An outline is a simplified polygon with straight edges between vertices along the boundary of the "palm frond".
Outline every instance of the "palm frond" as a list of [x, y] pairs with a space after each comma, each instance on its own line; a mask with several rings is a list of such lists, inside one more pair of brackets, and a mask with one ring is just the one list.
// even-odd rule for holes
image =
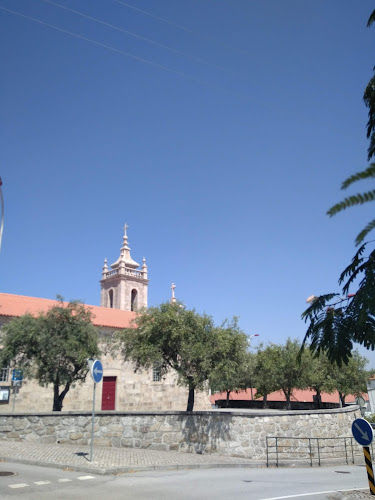
[[[360, 274], [364, 273], [364, 277], [361, 282], [357, 291], [356, 296], [361, 295], [361, 293], [369, 293], [369, 288], [367, 288], [366, 284], [371, 283], [372, 275], [375, 271], [375, 251], [372, 251], [369, 256], [366, 260], [362, 259], [362, 261], [359, 266], [355, 269], [346, 283], [343, 288], [343, 293], [346, 294], [349, 292], [349, 288], [353, 281], [358, 278]], [[375, 298], [375, 286], [373, 291], [371, 289], [370, 294], [373, 293], [372, 297]], [[366, 242], [363, 246], [363, 249], [366, 245]], [[374, 303], [375, 305], [375, 300], [372, 299]]]
[[371, 14], [369, 18], [367, 23], [367, 27], [370, 27], [375, 20], [375, 9]]
[[375, 219], [374, 219], [358, 234], [355, 241], [356, 245], [360, 244], [365, 238], [369, 232], [375, 228]]
[[326, 307], [328, 302], [329, 302], [335, 297], [339, 297], [339, 294], [335, 293], [331, 293], [322, 295], [314, 299], [310, 306], [302, 313], [301, 317], [306, 322], [310, 319], [315, 317]]
[[342, 308], [336, 309], [332, 307], [322, 311], [316, 317], [312, 319], [303, 341], [303, 347], [309, 339], [310, 341], [310, 349], [314, 355], [318, 355], [322, 352], [326, 353], [330, 361], [335, 362], [339, 365], [343, 363], [347, 363], [351, 355], [351, 351], [353, 347], [352, 336], [352, 328]]
[[341, 189], [345, 189], [355, 182], [359, 180], [361, 180], [371, 178], [375, 178], [375, 163], [371, 163], [371, 165], [364, 170], [363, 170], [352, 175], [348, 178], [342, 183]]
[[358, 193], [357, 195], [353, 195], [346, 198], [329, 209], [326, 213], [331, 217], [341, 211], [352, 206], [361, 205], [367, 202], [375, 200], [375, 190], [363, 193]]
[[369, 110], [368, 112], [367, 133], [367, 138], [370, 139], [370, 144], [368, 148], [368, 161], [372, 158], [375, 152], [375, 76], [373, 76], [368, 83], [365, 89], [363, 97], [364, 102], [366, 106]]
[[[368, 158], [367, 156], [368, 162], [375, 154], [375, 132], [372, 132], [369, 145], [367, 152], [368, 154]], [[372, 128], [375, 128], [375, 116], [374, 119], [371, 125]]]
[[[341, 274], [339, 280], [339, 285], [341, 285], [345, 279], [349, 276], [351, 277], [359, 272], [358, 270], [362, 264], [364, 260], [364, 259], [362, 255], [368, 243], [366, 242], [360, 247], [353, 258], [351, 263], [347, 267]], [[347, 293], [348, 290], [344, 290], [344, 293]], [[347, 285], [344, 286], [347, 287]]]

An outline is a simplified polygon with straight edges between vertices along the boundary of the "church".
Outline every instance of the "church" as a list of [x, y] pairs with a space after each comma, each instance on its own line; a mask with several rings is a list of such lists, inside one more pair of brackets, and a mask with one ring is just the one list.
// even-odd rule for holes
[[[96, 387], [96, 411], [145, 411], [186, 410], [188, 389], [177, 384], [177, 373], [169, 372], [165, 377], [161, 377], [157, 365], [152, 370], [134, 373], [133, 364], [104, 353], [101, 358], [103, 366], [103, 381]], [[118, 259], [109, 266], [105, 258], [100, 281], [101, 291], [100, 306], [86, 305], [91, 311], [93, 316], [93, 323], [98, 329], [101, 337], [130, 326], [137, 310], [147, 307], [149, 278], [147, 265], [144, 258], [141, 266], [131, 258], [127, 232], [129, 226], [125, 225], [122, 245]], [[52, 386], [45, 388], [40, 386], [34, 380], [23, 380], [15, 395], [12, 385], [12, 375], [10, 367], [0, 367], [0, 413], [17, 412], [48, 412], [52, 411], [53, 395]], [[27, 313], [36, 315], [56, 305], [55, 300], [0, 293], [0, 329], [3, 324]], [[69, 390], [63, 402], [63, 411], [87, 411], [92, 410], [93, 382], [89, 374], [83, 383], [78, 383]], [[209, 393], [196, 391], [194, 410], [206, 410], [211, 408]], [[174, 285], [172, 285], [172, 301], [174, 301]]]

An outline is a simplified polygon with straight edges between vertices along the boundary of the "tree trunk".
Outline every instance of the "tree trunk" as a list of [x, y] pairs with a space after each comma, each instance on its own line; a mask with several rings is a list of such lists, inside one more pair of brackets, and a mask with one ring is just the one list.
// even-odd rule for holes
[[263, 409], [267, 409], [268, 408], [268, 404], [267, 399], [268, 393], [265, 393], [263, 396]]
[[226, 396], [226, 408], [230, 407], [229, 406], [229, 402], [230, 392], [232, 392], [227, 390], [226, 393], [227, 393]]
[[286, 394], [285, 392], [286, 400], [286, 408], [287, 410], [291, 410], [291, 406], [290, 395], [291, 395], [288, 391]]
[[70, 388], [70, 383], [67, 383], [64, 388], [62, 392], [59, 394], [59, 384], [55, 382], [54, 387], [54, 394], [53, 407], [53, 411], [61, 411], [63, 407], [62, 403], [65, 396], [69, 390]]
[[194, 405], [195, 386], [193, 385], [189, 385], [189, 391], [187, 407], [187, 411], [189, 412], [193, 411]]
[[345, 399], [346, 395], [343, 393], [339, 392], [339, 396], [340, 408], [344, 407], [345, 405]]
[[321, 394], [320, 390], [316, 389], [316, 405], [317, 409], [320, 409], [321, 407]]

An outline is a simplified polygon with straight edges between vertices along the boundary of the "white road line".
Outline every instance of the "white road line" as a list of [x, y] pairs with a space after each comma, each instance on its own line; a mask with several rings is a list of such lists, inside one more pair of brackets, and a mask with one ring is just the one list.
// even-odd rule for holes
[[44, 485], [51, 484], [51, 482], [47, 480], [45, 481], [38, 481], [34, 482], [34, 484], [39, 485]]
[[62, 478], [57, 480], [59, 481], [57, 482], [71, 482], [72, 480], [73, 479], [66, 478]]
[[12, 484], [8, 486], [11, 488], [21, 488], [28, 487], [29, 485], [25, 483], [20, 483], [16, 484]]
[[93, 479], [96, 477], [92, 476], [83, 476], [79, 477], [76, 479], [81, 480], [86, 480]]

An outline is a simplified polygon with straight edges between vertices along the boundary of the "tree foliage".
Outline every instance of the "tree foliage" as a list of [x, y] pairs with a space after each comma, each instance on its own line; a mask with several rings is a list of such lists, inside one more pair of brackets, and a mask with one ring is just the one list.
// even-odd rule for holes
[[[340, 202], [331, 207], [327, 212], [328, 216], [333, 216], [347, 208], [374, 201], [375, 199], [375, 189], [372, 189], [363, 193], [359, 193], [346, 197]], [[343, 182], [342, 189], [345, 189], [354, 183], [360, 180], [375, 179], [375, 163], [371, 163], [369, 167], [351, 176]], [[356, 237], [355, 242], [357, 245], [363, 242], [371, 230], [375, 228], [375, 219], [373, 219], [364, 227]], [[375, 142], [375, 131], [373, 139]]]
[[[214, 367], [221, 361], [222, 353], [220, 343], [223, 339], [227, 341], [230, 336], [229, 330], [238, 330], [235, 322], [218, 329], [214, 326], [213, 319], [205, 314], [201, 315], [192, 310], [187, 310], [182, 303], [164, 303], [157, 307], [152, 307], [137, 315], [131, 328], [124, 329], [116, 336], [123, 359], [133, 361], [135, 370], [149, 369], [157, 362], [163, 376], [171, 369], [178, 373], [178, 383], [189, 388], [187, 411], [193, 411], [195, 389], [202, 389], [209, 379]], [[224, 348], [230, 350], [232, 344], [228, 340], [228, 345]]]
[[323, 353], [319, 356], [315, 356], [308, 350], [305, 351], [304, 368], [305, 372], [304, 374], [305, 382], [308, 388], [316, 392], [315, 398], [317, 407], [321, 408], [321, 393], [324, 392], [331, 394], [337, 390], [337, 386], [335, 378], [333, 374], [335, 366], [330, 362], [327, 356]]
[[[310, 342], [310, 349], [318, 354], [322, 351], [326, 352], [329, 360], [339, 364], [348, 363], [354, 344], [362, 345], [368, 349], [375, 350], [375, 250], [371, 251], [368, 257], [363, 254], [371, 243], [365, 243], [359, 249], [348, 266], [342, 273], [339, 280], [344, 297], [337, 293], [326, 294], [319, 297], [313, 297], [311, 304], [301, 316], [309, 325], [303, 343]], [[357, 292], [349, 295], [351, 285], [355, 284], [360, 280]]]
[[367, 391], [366, 384], [368, 373], [366, 370], [367, 359], [361, 356], [356, 349], [352, 354], [352, 355], [347, 364], [339, 367], [335, 364], [333, 365], [332, 376], [335, 388], [339, 394], [341, 405], [344, 406], [346, 396], [350, 394], [357, 396]]
[[283, 391], [286, 401], [286, 408], [290, 409], [294, 389], [303, 389], [308, 388], [316, 391], [315, 401], [319, 408], [321, 404], [321, 392], [329, 393], [338, 392], [340, 400], [343, 406], [348, 394], [358, 395], [366, 391], [366, 381], [369, 375], [365, 368], [367, 359], [354, 350], [346, 365], [340, 366], [335, 362], [331, 362], [323, 351], [318, 357], [306, 349], [301, 355], [301, 343], [297, 340], [288, 339], [284, 344], [270, 344], [265, 347], [261, 347], [256, 354], [255, 383], [257, 394], [263, 396], [264, 407], [267, 407], [267, 395], [276, 391]]
[[53, 411], [61, 411], [63, 400], [73, 383], [84, 381], [88, 372], [87, 365], [87, 358], [99, 356], [98, 339], [98, 330], [91, 324], [92, 313], [80, 302], [71, 302], [65, 305], [61, 299], [57, 305], [36, 317], [27, 314], [11, 321], [2, 328], [0, 341], [3, 347], [0, 353], [1, 366], [11, 365], [24, 370], [26, 377], [37, 380], [41, 386], [53, 385]]
[[[345, 399], [348, 394], [358, 395], [366, 391], [366, 380], [374, 371], [365, 371], [367, 360], [356, 351], [352, 351], [352, 356], [348, 359], [347, 364], [340, 366], [334, 361], [330, 360], [323, 350], [319, 355], [308, 350], [301, 351], [301, 341], [288, 338], [284, 344], [269, 344], [265, 346], [261, 345], [255, 354], [248, 352], [244, 357], [236, 358], [238, 362], [238, 371], [230, 370], [220, 378], [219, 372], [225, 369], [225, 359], [217, 364], [213, 374], [218, 377], [219, 385], [215, 388], [220, 392], [227, 391], [227, 401], [231, 391], [239, 391], [253, 386], [257, 390], [255, 398], [263, 396], [263, 407], [268, 408], [268, 394], [278, 391], [283, 391], [286, 402], [285, 407], [290, 410], [294, 389], [308, 389], [315, 391], [314, 401], [317, 407], [321, 407], [321, 393], [338, 393], [341, 404], [345, 405]], [[240, 351], [234, 350], [231, 355], [224, 341], [221, 352], [230, 356]], [[229, 360], [228, 366], [233, 366]]]
[[216, 334], [216, 351], [215, 356], [216, 362], [210, 374], [210, 385], [213, 390], [217, 392], [227, 392], [227, 406], [230, 392], [245, 389], [250, 381], [251, 377], [253, 362], [252, 364], [253, 357], [248, 351], [248, 341], [246, 335], [239, 330], [236, 318], [231, 322], [225, 322], [223, 326], [217, 329]]
[[[375, 73], [369, 81], [364, 92], [363, 99], [365, 104], [368, 109], [367, 138], [369, 139], [368, 156], [368, 161], [375, 156]], [[347, 197], [343, 200], [330, 208], [327, 213], [330, 217], [347, 208], [374, 201], [375, 199], [375, 189], [371, 189], [362, 193], [358, 193]], [[352, 175], [343, 182], [341, 188], [345, 190], [354, 183], [363, 180], [373, 180], [375, 177], [375, 163], [371, 163], [367, 168]], [[375, 227], [375, 219], [373, 219], [363, 228], [357, 236], [355, 241], [357, 245], [361, 244], [367, 236]], [[371, 14], [368, 21], [367, 26], [370, 27], [373, 23], [375, 19], [375, 9]], [[375, 66], [373, 70], [375, 71]]]
[[276, 346], [277, 361], [274, 369], [275, 375], [275, 381], [277, 388], [282, 390], [285, 396], [287, 404], [287, 409], [291, 409], [291, 397], [294, 389], [305, 389], [308, 385], [306, 374], [304, 355], [300, 356], [301, 345], [299, 341], [288, 338], [285, 344], [280, 346]]
[[257, 396], [263, 396], [263, 407], [267, 408], [268, 405], [267, 400], [268, 394], [280, 389], [276, 380], [276, 366], [278, 362], [278, 346], [272, 344], [265, 347], [261, 346], [258, 350], [256, 355], [254, 375], [254, 382], [257, 389]]

